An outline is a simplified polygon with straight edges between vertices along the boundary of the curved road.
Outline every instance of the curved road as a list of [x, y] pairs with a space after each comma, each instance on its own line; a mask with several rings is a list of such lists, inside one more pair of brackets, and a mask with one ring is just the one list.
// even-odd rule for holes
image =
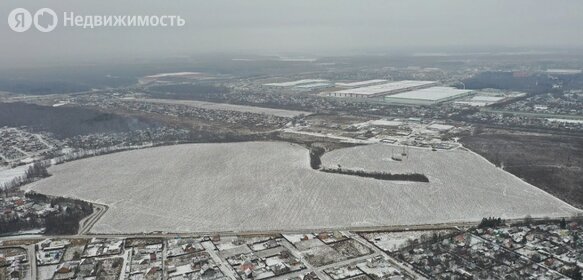
[[90, 215], [79, 222], [80, 226], [79, 225], [78, 235], [83, 235], [89, 233], [90, 230], [93, 226], [105, 213], [108, 209], [109, 209], [107, 205], [93, 203], [94, 208], [94, 212]]

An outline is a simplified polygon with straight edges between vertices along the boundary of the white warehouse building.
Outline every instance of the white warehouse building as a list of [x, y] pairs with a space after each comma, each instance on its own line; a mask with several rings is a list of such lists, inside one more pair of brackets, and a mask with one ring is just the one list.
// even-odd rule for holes
[[397, 94], [389, 96], [385, 96], [384, 101], [391, 103], [405, 104], [424, 105], [430, 105], [452, 100], [465, 96], [472, 94], [473, 90], [459, 89], [451, 87], [431, 87], [428, 88], [410, 91]]
[[435, 81], [422, 81], [408, 80], [400, 81], [368, 86], [355, 88], [329, 92], [325, 95], [335, 97], [367, 98], [383, 96], [419, 89], [425, 88], [439, 84]]
[[386, 81], [388, 80], [380, 79], [375, 79], [371, 80], [361, 81], [356, 82], [344, 83], [339, 82], [335, 84], [337, 87], [342, 88], [354, 88], [366, 86], [371, 86], [380, 84], [388, 82]]

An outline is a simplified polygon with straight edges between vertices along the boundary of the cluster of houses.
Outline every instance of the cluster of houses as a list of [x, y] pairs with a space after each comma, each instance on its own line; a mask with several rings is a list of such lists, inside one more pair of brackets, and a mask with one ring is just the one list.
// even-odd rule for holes
[[77, 279], [92, 280], [97, 279], [118, 280], [122, 279], [225, 280], [229, 279], [326, 280], [397, 280], [424, 277], [431, 279], [562, 279], [575, 278], [583, 267], [583, 227], [581, 222], [552, 222], [483, 228], [390, 232], [356, 233], [335, 231], [297, 234], [240, 236], [226, 235], [177, 237], [75, 238], [38, 240], [18, 246], [18, 242], [0, 247], [0, 279], [30, 279], [31, 271], [26, 248], [34, 248], [37, 279]]
[[556, 115], [572, 115], [579, 116], [583, 114], [583, 110], [580, 105], [583, 100], [583, 91], [578, 90], [576, 91], [571, 91], [561, 95], [551, 94], [545, 94], [533, 95], [509, 104], [505, 105], [503, 109], [523, 112], [551, 114]]
[[164, 244], [162, 239], [148, 239], [152, 242], [137, 242], [133, 238], [131, 243], [128, 239], [126, 242], [127, 256], [128, 256], [127, 260], [128, 264], [124, 272], [126, 279], [161, 279], [163, 274], [163, 255]]
[[121, 109], [133, 111], [138, 111], [159, 114], [174, 117], [184, 117], [213, 122], [218, 122], [228, 126], [240, 126], [256, 128], [279, 128], [285, 126], [290, 120], [290, 118], [276, 115], [251, 112], [247, 112], [224, 109], [217, 110], [212, 108], [204, 108], [193, 106], [178, 104], [169, 104], [146, 102], [136, 102], [138, 101], [103, 103], [98, 104], [107, 109]]
[[578, 265], [583, 270], [583, 224], [576, 222], [562, 222], [558, 224], [553, 223], [534, 225], [481, 229], [476, 230], [476, 234], [480, 237], [494, 244], [500, 245], [504, 248], [528, 258], [542, 267], [565, 274], [575, 270]]
[[241, 238], [217, 240], [213, 242], [218, 251], [218, 255], [227, 262], [240, 278], [245, 279], [251, 278], [254, 279], [265, 279], [279, 276], [304, 269], [305, 265], [299, 260], [298, 256], [294, 254], [281, 244], [281, 238], [267, 237], [258, 237], [246, 239]]
[[90, 240], [82, 239], [47, 239], [35, 244], [38, 279], [52, 279], [56, 280], [73, 279], [118, 279], [119, 277], [124, 259], [121, 254], [123, 250], [124, 239], [99, 239], [95, 238]]
[[583, 244], [578, 237], [583, 234], [583, 228], [576, 222], [566, 223], [562, 225], [555, 223], [549, 223], [537, 225], [508, 226], [493, 228], [481, 228], [466, 232], [456, 232], [423, 242], [412, 242], [410, 246], [401, 249], [395, 255], [401, 260], [414, 266], [419, 273], [432, 278], [469, 278], [489, 278], [496, 277], [516, 279], [562, 279], [573, 277], [573, 273], [578, 273], [583, 267]]
[[26, 277], [30, 277], [29, 272], [29, 262], [26, 250], [22, 248], [14, 247], [12, 248], [6, 248], [0, 249], [0, 279], [25, 279]]
[[38, 202], [28, 198], [26, 198], [22, 192], [16, 192], [14, 193], [10, 193], [10, 195], [0, 199], [0, 211], [2, 211], [2, 216], [0, 216], [0, 220], [9, 220], [26, 218], [32, 215], [35, 215], [41, 217], [45, 217], [52, 213], [57, 213], [58, 209], [51, 207], [51, 205], [47, 203]]
[[5, 164], [21, 162], [29, 162], [36, 157], [51, 151], [60, 145], [59, 142], [45, 135], [31, 133], [25, 130], [25, 128], [5, 127], [0, 127], [0, 159]]
[[44, 219], [50, 215], [58, 213], [63, 210], [58, 204], [53, 206], [49, 203], [35, 200], [26, 197], [23, 191], [18, 190], [12, 191], [6, 190], [0, 200], [0, 223], [2, 226], [1, 233], [6, 233], [22, 231], [33, 231], [42, 232], [43, 230]]
[[323, 271], [332, 279], [335, 280], [341, 280], [348, 279], [355, 280], [359, 279], [366, 280], [370, 279], [377, 280], [396, 280], [407, 279], [407, 277], [402, 274], [401, 270], [392, 264], [385, 258], [379, 255], [379, 256], [372, 257], [358, 262], [343, 266], [329, 268]]
[[73, 148], [94, 150], [112, 147], [129, 147], [149, 145], [178, 141], [187, 141], [190, 136], [190, 131], [185, 129], [165, 127], [157, 127], [153, 128], [147, 128], [134, 130], [126, 132], [106, 133], [99, 133], [74, 136], [64, 140], [67, 145]]
[[335, 232], [326, 232], [306, 234], [285, 234], [282, 236], [305, 258], [307, 262], [317, 267], [324, 266], [372, 254], [372, 250], [366, 245], [346, 236], [342, 233], [337, 231]]

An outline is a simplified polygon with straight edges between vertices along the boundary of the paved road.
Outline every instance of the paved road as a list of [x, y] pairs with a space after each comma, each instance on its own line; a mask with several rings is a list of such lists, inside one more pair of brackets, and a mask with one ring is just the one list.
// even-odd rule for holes
[[90, 230], [93, 226], [105, 213], [108, 209], [107, 205], [93, 203], [94, 207], [94, 211], [92, 214], [80, 221], [80, 226], [78, 231], [78, 235], [88, 234]]
[[32, 245], [24, 246], [22, 247], [27, 250], [27, 256], [29, 264], [31, 271], [31, 277], [30, 279], [36, 280], [37, 278], [37, 267], [35, 251], [35, 246], [33, 243]]
[[[308, 261], [306, 261], [302, 254], [290, 243], [286, 240], [282, 238], [281, 244], [289, 250], [295, 257], [299, 258], [301, 262], [305, 264], [307, 269], [307, 270], [302, 271], [306, 274], [310, 272], [314, 272], [321, 280], [331, 280], [331, 278], [327, 275], [320, 270], [322, 269], [318, 269], [310, 264]], [[288, 278], [283, 276], [280, 278]], [[283, 275], [286, 276], [288, 275]]]
[[131, 252], [130, 250], [126, 250], [124, 253], [124, 260], [120, 275], [119, 276], [119, 280], [123, 280], [126, 279], [126, 270], [129, 263], [131, 263]]
[[237, 274], [229, 264], [225, 261], [221, 260], [221, 259], [217, 254], [215, 251], [215, 247], [210, 241], [206, 241], [201, 243], [201, 244], [209, 254], [213, 260], [216, 264], [220, 264], [219, 268], [225, 276], [229, 277], [231, 280], [235, 280], [237, 279], [235, 275]]
[[[204, 232], [157, 232], [126, 234], [114, 233], [108, 234], [98, 233], [94, 234], [90, 233], [85, 233], [74, 235], [46, 235], [40, 236], [36, 235], [28, 237], [26, 235], [16, 236], [8, 236], [2, 237], [8, 239], [19, 239], [72, 238], [113, 238], [117, 237], [124, 238], [134, 237], [167, 238], [173, 238], [179, 235], [200, 236], [209, 236], [217, 234], [223, 236], [248, 236], [265, 235], [288, 234], [305, 234], [309, 233], [330, 231], [357, 232], [392, 231], [434, 230], [449, 229], [454, 229], [475, 226], [479, 225], [479, 221], [469, 222], [447, 223], [428, 225], [409, 225], [387, 226], [356, 227], [346, 228], [319, 228], [299, 230], [281, 230], [259, 231], [242, 231]], [[519, 219], [506, 219], [505, 221], [509, 223], [522, 222], [524, 218]], [[532, 218], [532, 221], [541, 221], [546, 220], [546, 218]], [[571, 216], [559, 217], [553, 219], [571, 219]]]

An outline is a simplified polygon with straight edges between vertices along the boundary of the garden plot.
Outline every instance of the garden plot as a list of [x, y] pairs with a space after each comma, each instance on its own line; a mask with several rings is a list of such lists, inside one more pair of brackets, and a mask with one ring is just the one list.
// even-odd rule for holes
[[434, 237], [439, 237], [456, 232], [453, 230], [438, 230], [436, 231], [410, 231], [388, 232], [375, 232], [365, 233], [361, 234], [364, 238], [373, 243], [382, 250], [388, 252], [392, 253], [410, 245], [414, 242], [425, 242], [430, 239]]
[[51, 195], [63, 195], [108, 205], [109, 209], [90, 231], [102, 233], [128, 233], [157, 231], [184, 232], [275, 230], [292, 230], [424, 224], [465, 221], [479, 221], [482, 217], [522, 218], [528, 215], [535, 217], [553, 217], [571, 215], [579, 210], [495, 167], [474, 153], [461, 150], [433, 152], [429, 150], [411, 149], [401, 162], [390, 160], [394, 147], [386, 145], [372, 145], [336, 150], [323, 156], [323, 165], [399, 173], [419, 172], [428, 176], [430, 183], [387, 181], [337, 174], [324, 173], [310, 168], [308, 151], [301, 146], [282, 142], [248, 142], [239, 143], [177, 145], [123, 152], [80, 160], [51, 167], [48, 171], [54, 175], [29, 185], [28, 189]]

